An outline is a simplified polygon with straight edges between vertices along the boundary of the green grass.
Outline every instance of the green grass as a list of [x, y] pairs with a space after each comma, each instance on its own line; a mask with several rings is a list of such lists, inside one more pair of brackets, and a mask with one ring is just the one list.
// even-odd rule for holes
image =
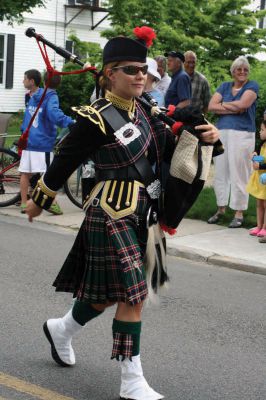
[[8, 135], [18, 135], [18, 137], [17, 138], [13, 137], [6, 137], [4, 147], [8, 148], [12, 146], [13, 142], [18, 139], [21, 133], [20, 128], [22, 121], [23, 117], [23, 113], [15, 113], [17, 114], [13, 114], [9, 122], [9, 125], [7, 131]]
[[[217, 211], [216, 199], [213, 187], [207, 187], [203, 189], [198, 198], [186, 216], [186, 218], [197, 219], [205, 221]], [[250, 228], [256, 226], [256, 199], [250, 196], [248, 209], [244, 213], [244, 220], [243, 227]], [[226, 226], [230, 223], [234, 216], [234, 211], [228, 207], [225, 215], [219, 224]]]

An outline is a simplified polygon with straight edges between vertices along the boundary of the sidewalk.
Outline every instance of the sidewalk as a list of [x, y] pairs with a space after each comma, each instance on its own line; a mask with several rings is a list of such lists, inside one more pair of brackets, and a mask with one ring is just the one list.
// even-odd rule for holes
[[[196, 220], [184, 219], [178, 228], [177, 234], [173, 236], [167, 236], [167, 251], [169, 255], [175, 256], [192, 260], [205, 262], [219, 266], [222, 266], [266, 275], [266, 244], [259, 243], [257, 238], [249, 235], [247, 230], [243, 228], [231, 229], [216, 225], [210, 225], [205, 222]], [[84, 217], [83, 211], [72, 204], [65, 195], [59, 194], [57, 198], [64, 212], [62, 216], [55, 216], [45, 211], [36, 220], [53, 225], [76, 230], [78, 229]], [[21, 214], [19, 208], [15, 206], [0, 208], [0, 215], [5, 215], [12, 216], [16, 218], [27, 218], [26, 214]]]

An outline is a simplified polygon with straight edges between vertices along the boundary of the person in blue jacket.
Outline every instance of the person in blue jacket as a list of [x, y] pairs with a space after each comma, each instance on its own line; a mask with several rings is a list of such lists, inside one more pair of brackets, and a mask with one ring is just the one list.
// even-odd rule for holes
[[[44, 173], [51, 162], [53, 157], [52, 153], [56, 138], [57, 132], [57, 126], [61, 128], [65, 128], [74, 123], [71, 117], [65, 115], [59, 107], [59, 101], [56, 89], [59, 85], [61, 81], [61, 75], [54, 75], [49, 81], [46, 72], [44, 78], [44, 84], [49, 86], [44, 99], [38, 111], [30, 128], [26, 149], [22, 151], [21, 159], [19, 169], [21, 175], [20, 179], [21, 201], [21, 212], [25, 213], [28, 191], [30, 184], [30, 179], [34, 173]], [[29, 101], [26, 109], [20, 131], [24, 132], [28, 126], [32, 116], [37, 108], [44, 90], [43, 88], [36, 88]], [[54, 202], [49, 211], [56, 215], [63, 214], [58, 204]], [[27, 76], [26, 70], [24, 81]]]

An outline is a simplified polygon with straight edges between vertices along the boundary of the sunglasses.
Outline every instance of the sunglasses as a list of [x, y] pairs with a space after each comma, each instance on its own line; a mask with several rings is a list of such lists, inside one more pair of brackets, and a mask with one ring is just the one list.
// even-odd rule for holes
[[127, 75], [136, 75], [141, 71], [143, 75], [146, 75], [148, 70], [148, 65], [140, 66], [131, 65], [127, 65], [125, 66], [121, 66], [113, 67], [112, 70], [120, 69]]

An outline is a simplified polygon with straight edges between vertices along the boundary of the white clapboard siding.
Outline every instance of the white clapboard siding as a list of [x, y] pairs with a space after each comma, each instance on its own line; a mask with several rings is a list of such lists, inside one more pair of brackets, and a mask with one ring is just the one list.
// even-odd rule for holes
[[[65, 47], [65, 42], [71, 32], [75, 33], [81, 41], [87, 41], [99, 43], [103, 47], [107, 40], [100, 36], [100, 32], [104, 29], [108, 28], [109, 24], [108, 19], [105, 19], [95, 30], [91, 30], [92, 24], [92, 15], [90, 10], [84, 10], [65, 27], [65, 20], [68, 22], [76, 15], [79, 10], [78, 8], [67, 8], [65, 13], [64, 5], [67, 4], [67, 0], [47, 0], [46, 7], [38, 7], [34, 8], [32, 13], [24, 13], [24, 21], [22, 25], [14, 24], [13, 27], [4, 22], [0, 23], [0, 34], [15, 34], [14, 80], [12, 89], [5, 89], [5, 85], [0, 85], [0, 112], [15, 112], [24, 109], [24, 100], [25, 90], [22, 81], [26, 70], [34, 68], [43, 73], [46, 68], [35, 39], [26, 37], [24, 33], [28, 27], [34, 27], [37, 33], [42, 34], [46, 39], [59, 46]], [[63, 65], [64, 60], [51, 49], [46, 47], [52, 64], [56, 69], [61, 70]], [[107, 14], [102, 12], [93, 13], [93, 21], [94, 25]]]

